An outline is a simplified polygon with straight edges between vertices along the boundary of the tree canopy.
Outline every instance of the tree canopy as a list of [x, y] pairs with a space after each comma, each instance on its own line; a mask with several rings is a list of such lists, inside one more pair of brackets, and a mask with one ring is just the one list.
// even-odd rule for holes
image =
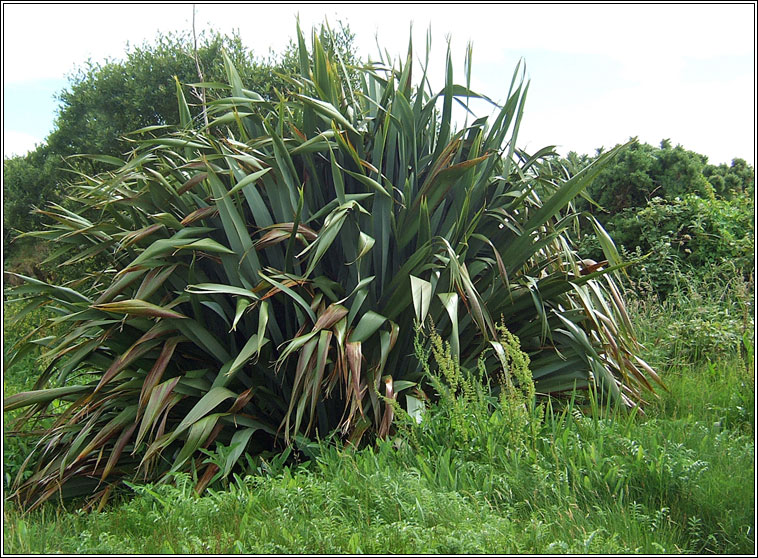
[[[201, 82], [196, 64], [194, 40], [190, 32], [159, 35], [154, 42], [128, 47], [123, 59], [84, 63], [69, 79], [69, 86], [59, 93], [60, 107], [52, 131], [45, 142], [27, 155], [4, 160], [4, 240], [9, 241], [12, 230], [29, 231], [41, 225], [39, 216], [29, 214], [32, 206], [40, 207], [51, 201], [63, 202], [63, 188], [75, 176], [71, 170], [93, 173], [107, 168], [93, 159], [70, 157], [79, 154], [121, 156], [133, 148], [123, 137], [143, 127], [178, 123], [179, 117], [175, 94], [175, 79], [184, 85]], [[265, 98], [272, 100], [291, 86], [286, 77], [297, 70], [299, 64], [295, 45], [291, 42], [285, 52], [257, 55], [245, 46], [236, 32], [230, 36], [211, 32], [199, 34], [197, 44], [197, 60], [206, 84], [225, 81], [223, 53], [232, 61], [247, 87], [259, 92]], [[357, 59], [352, 53], [353, 33], [343, 25], [332, 36], [324, 29], [321, 34], [327, 52], [337, 53], [350, 64]], [[196, 118], [201, 114], [200, 88], [185, 85], [190, 114]]]
[[[754, 169], [742, 159], [735, 158], [730, 166], [725, 164], [715, 165], [708, 164], [706, 156], [686, 149], [680, 145], [672, 146], [671, 140], [663, 139], [658, 147], [634, 140], [628, 149], [602, 170], [597, 179], [588, 189], [588, 194], [601, 208], [580, 201], [581, 206], [593, 212], [602, 222], [606, 222], [613, 216], [626, 209], [643, 207], [651, 200], [656, 197], [671, 201], [691, 194], [706, 199], [711, 199], [715, 196], [727, 198], [746, 193], [752, 195], [754, 188]], [[566, 159], [569, 168], [577, 170], [590, 163], [594, 158], [570, 153]]]

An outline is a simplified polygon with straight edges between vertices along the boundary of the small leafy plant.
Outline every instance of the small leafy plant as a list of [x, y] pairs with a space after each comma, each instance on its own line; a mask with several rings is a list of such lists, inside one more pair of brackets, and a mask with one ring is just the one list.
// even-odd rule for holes
[[443, 340], [430, 319], [427, 331], [417, 323], [414, 344], [414, 354], [424, 372], [424, 377], [434, 392], [430, 397], [420, 390], [415, 391], [422, 399], [418, 400], [411, 395], [406, 396], [409, 411], [413, 412], [412, 419], [404, 422], [403, 434], [418, 451], [426, 451], [430, 448], [450, 448], [464, 451], [474, 460], [483, 455], [493, 456], [499, 453], [521, 452], [541, 426], [544, 409], [536, 404], [536, 393], [529, 365], [529, 356], [521, 350], [519, 341], [501, 321], [496, 326], [500, 343], [502, 367], [488, 372], [484, 353], [480, 356], [474, 369], [464, 369], [452, 354], [450, 343]]

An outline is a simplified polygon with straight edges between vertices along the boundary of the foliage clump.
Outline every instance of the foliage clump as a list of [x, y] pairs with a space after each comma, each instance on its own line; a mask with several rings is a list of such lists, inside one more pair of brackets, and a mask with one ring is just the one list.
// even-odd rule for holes
[[[736, 157], [730, 165], [709, 165], [706, 157], [664, 140], [659, 148], [636, 141], [600, 172], [587, 191], [594, 204], [581, 198], [576, 206], [593, 214], [604, 226], [626, 259], [637, 263], [626, 270], [634, 293], [643, 297], [654, 296], [663, 301], [689, 280], [726, 283], [737, 277], [752, 286], [755, 265], [754, 196], [754, 169], [743, 160]], [[584, 227], [578, 246], [590, 258], [601, 258], [603, 254], [599, 237], [588, 227]], [[566, 158], [566, 168], [571, 174], [591, 163], [594, 158], [572, 154]]]
[[[356, 442], [389, 436], [398, 412], [428, 380], [413, 362], [413, 323], [433, 318], [460, 369], [503, 370], [504, 406], [516, 410], [533, 390], [551, 394], [592, 387], [627, 406], [637, 405], [659, 377], [643, 360], [616, 281], [621, 262], [613, 243], [596, 220], [591, 223], [602, 240], [605, 262], [589, 265], [575, 249], [567, 232], [581, 219], [572, 202], [623, 146], [608, 152], [570, 178], [555, 171], [556, 154], [548, 147], [530, 156], [515, 147], [528, 87], [521, 65], [515, 70], [507, 98], [492, 121], [481, 117], [456, 130], [451, 106], [484, 96], [454, 82], [449, 52], [444, 87], [434, 92], [424, 65], [420, 84], [414, 85], [413, 44], [404, 62], [385, 60], [357, 67], [327, 49], [314, 30], [310, 51], [298, 29], [298, 74], [285, 78], [288, 88], [275, 98], [247, 89], [231, 57], [223, 56], [227, 85], [208, 85], [207, 122], [187, 101], [193, 86], [174, 81], [179, 123], [139, 129], [126, 161], [106, 154], [91, 157], [108, 171], [81, 175], [66, 205], [54, 204], [44, 214], [51, 224], [34, 235], [54, 243], [51, 260], [68, 264], [105, 259], [86, 279], [61, 285], [26, 276], [12, 294], [27, 305], [48, 305], [62, 333], [34, 341], [48, 363], [31, 390], [5, 399], [5, 410], [25, 409], [20, 422], [51, 415], [52, 425], [43, 431], [27, 463], [32, 475], [19, 474], [15, 488], [24, 505], [37, 506], [57, 493], [105, 501], [116, 487], [136, 479], [165, 482], [178, 472], [198, 471], [197, 492], [240, 469], [246, 455], [308, 443], [309, 437], [333, 435]], [[456, 389], [491, 406], [481, 389], [464, 381]], [[491, 419], [503, 421], [502, 436], [510, 436], [518, 414]], [[503, 444], [496, 434], [476, 445], [491, 453]], [[528, 355], [532, 388], [514, 336]], [[447, 372], [455, 382], [460, 371], [453, 365]], [[12, 360], [29, 349], [22, 341]]]
[[520, 349], [520, 341], [501, 320], [496, 326], [502, 349], [498, 367], [488, 371], [485, 354], [480, 355], [473, 370], [463, 369], [451, 351], [450, 343], [444, 341], [431, 320], [427, 332], [417, 323], [414, 341], [414, 354], [435, 394], [430, 398], [423, 392], [418, 392], [430, 406], [424, 405], [424, 411], [415, 415], [404, 432], [417, 449], [440, 446], [465, 449], [479, 455], [483, 452], [518, 452], [525, 448], [532, 434], [540, 428], [544, 409], [537, 405], [535, 388], [529, 364], [529, 356]]

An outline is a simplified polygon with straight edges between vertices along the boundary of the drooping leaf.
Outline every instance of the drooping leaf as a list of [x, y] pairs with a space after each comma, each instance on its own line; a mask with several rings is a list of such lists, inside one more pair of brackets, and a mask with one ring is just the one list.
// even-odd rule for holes
[[170, 318], [184, 319], [187, 317], [182, 314], [164, 307], [160, 307], [142, 300], [134, 299], [93, 305], [92, 308], [109, 312], [121, 314], [126, 314], [135, 316]]

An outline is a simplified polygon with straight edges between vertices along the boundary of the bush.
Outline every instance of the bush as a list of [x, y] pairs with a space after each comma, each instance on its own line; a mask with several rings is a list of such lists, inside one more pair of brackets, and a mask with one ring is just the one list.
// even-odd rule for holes
[[541, 425], [541, 408], [537, 408], [535, 386], [529, 366], [529, 356], [520, 349], [520, 341], [500, 322], [497, 329], [506, 364], [498, 372], [495, 379], [487, 372], [484, 353], [478, 359], [476, 369], [464, 370], [451, 352], [450, 344], [445, 342], [430, 323], [428, 334], [417, 324], [414, 346], [414, 354], [424, 372], [426, 381], [434, 391], [430, 398], [420, 390], [415, 391], [421, 398], [405, 397], [412, 420], [405, 423], [403, 437], [410, 441], [417, 452], [435, 451], [444, 448], [462, 452], [469, 460], [490, 462], [498, 454], [518, 453], [524, 450], [528, 442]]
[[[694, 152], [686, 150], [681, 146], [672, 147], [670, 141], [663, 140], [659, 148], [643, 143], [639, 143], [635, 138], [627, 150], [601, 172], [595, 182], [588, 190], [588, 194], [601, 207], [602, 211], [587, 203], [580, 201], [579, 206], [592, 211], [601, 222], [605, 223], [623, 210], [643, 207], [655, 196], [671, 201], [678, 197], [692, 194], [707, 198], [713, 197], [713, 189], [704, 174], [707, 158]], [[568, 163], [578, 162], [585, 165], [588, 161], [576, 161], [576, 157], [568, 159]]]
[[39, 207], [50, 201], [59, 201], [59, 193], [56, 181], [49, 178], [59, 172], [55, 168], [62, 163], [58, 158], [49, 153], [46, 147], [42, 146], [24, 156], [18, 156], [4, 159], [3, 164], [3, 243], [5, 247], [19, 231], [28, 231], [40, 227], [42, 223], [40, 216], [32, 213], [34, 207]]
[[[632, 406], [657, 376], [637, 355], [638, 348], [610, 267], [602, 271], [581, 261], [565, 232], [578, 221], [571, 202], [621, 147], [567, 180], [553, 174], [549, 148], [530, 157], [514, 150], [527, 88], [517, 68], [507, 100], [492, 123], [480, 118], [458, 132], [452, 128], [452, 103], [480, 95], [453, 83], [450, 56], [444, 89], [431, 95], [425, 79], [416, 87], [411, 82], [412, 48], [405, 64], [345, 68], [342, 60], [332, 61], [314, 32], [311, 53], [298, 35], [300, 76], [289, 81], [292, 90], [275, 103], [245, 88], [230, 58], [224, 58], [229, 86], [208, 103], [209, 127], [191, 114], [182, 84], [175, 84], [181, 124], [176, 129], [143, 130], [127, 162], [99, 156], [113, 171], [84, 177], [68, 207], [54, 205], [45, 213], [54, 223], [39, 236], [55, 241], [58, 255], [75, 263], [96, 256], [108, 260], [84, 284], [61, 286], [29, 278], [15, 291], [23, 297], [53, 305], [64, 332], [43, 343], [52, 363], [38, 380], [39, 392], [18, 394], [6, 400], [5, 409], [29, 407], [24, 419], [45, 413], [52, 401], [64, 401], [31, 458], [34, 474], [17, 492], [26, 505], [36, 506], [55, 493], [107, 498], [113, 487], [136, 476], [150, 480], [168, 479], [178, 471], [199, 470], [198, 492], [214, 479], [228, 476], [245, 455], [332, 434], [354, 443], [389, 436], [397, 404], [407, 403], [409, 390], [424, 386], [423, 372], [413, 360], [413, 324], [432, 317], [461, 367], [472, 368], [487, 348], [483, 369], [495, 376], [509, 367], [513, 337], [495, 326], [496, 315], [529, 355], [536, 390], [552, 394], [594, 384], [607, 396]], [[619, 263], [612, 241], [603, 239], [608, 258]], [[352, 90], [354, 71], [360, 77], [361, 91]], [[209, 463], [205, 456], [224, 454], [225, 460]]]
[[[637, 293], [643, 296], [654, 294], [664, 299], [680, 288], [681, 282], [693, 278], [701, 282], [706, 279], [724, 283], [737, 278], [752, 284], [755, 264], [754, 215], [753, 200], [744, 195], [729, 199], [703, 199], [693, 194], [669, 201], [654, 197], [644, 208], [624, 210], [610, 220], [606, 228], [626, 258], [639, 262], [626, 270]], [[597, 235], [591, 234], [582, 239], [581, 248], [594, 257], [602, 257]]]

